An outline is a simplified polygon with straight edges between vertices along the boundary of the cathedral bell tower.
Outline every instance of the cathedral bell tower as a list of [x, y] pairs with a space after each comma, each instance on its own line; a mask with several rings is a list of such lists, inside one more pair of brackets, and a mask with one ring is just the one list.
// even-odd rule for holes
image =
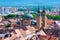
[[42, 27], [41, 25], [42, 29], [46, 27], [46, 21], [45, 17], [46, 19], [45, 12], [45, 8], [43, 8], [43, 10], [41, 14], [42, 20], [41, 19], [42, 25], [41, 23]]
[[39, 30], [41, 26], [41, 18], [40, 14], [41, 16], [39, 6], [38, 7], [37, 18], [36, 17], [37, 24], [36, 29]]

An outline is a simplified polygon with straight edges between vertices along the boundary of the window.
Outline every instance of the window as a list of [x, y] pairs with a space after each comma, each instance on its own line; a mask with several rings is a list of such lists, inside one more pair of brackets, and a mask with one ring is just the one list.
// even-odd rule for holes
[[36, 26], [37, 24], [37, 22], [31, 21], [31, 24], [32, 26]]

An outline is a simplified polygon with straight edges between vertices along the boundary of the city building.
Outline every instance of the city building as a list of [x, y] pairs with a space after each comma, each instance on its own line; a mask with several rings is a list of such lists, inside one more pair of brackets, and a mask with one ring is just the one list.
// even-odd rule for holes
[[12, 7], [5, 7], [4, 10], [4, 14], [6, 14], [13, 13], [17, 11], [17, 9]]
[[0, 6], [0, 14], [2, 14], [2, 8], [4, 8]]
[[0, 14], [0, 22], [1, 22], [3, 18], [2, 17]]

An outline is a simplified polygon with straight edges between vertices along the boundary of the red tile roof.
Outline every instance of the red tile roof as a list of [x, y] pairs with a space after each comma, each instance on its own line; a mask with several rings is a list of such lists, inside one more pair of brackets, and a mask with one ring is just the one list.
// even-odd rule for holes
[[48, 18], [46, 22], [48, 26], [49, 25], [52, 24], [53, 20], [48, 20]]
[[57, 40], [57, 38], [53, 36], [48, 36], [38, 35], [38, 38], [40, 38], [48, 40]]
[[27, 30], [27, 28], [25, 27], [21, 28], [24, 30]]

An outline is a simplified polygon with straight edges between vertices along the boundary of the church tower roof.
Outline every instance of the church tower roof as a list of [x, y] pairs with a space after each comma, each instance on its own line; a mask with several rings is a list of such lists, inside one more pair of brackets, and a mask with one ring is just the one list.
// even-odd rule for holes
[[40, 9], [38, 5], [38, 13], [40, 13]]

